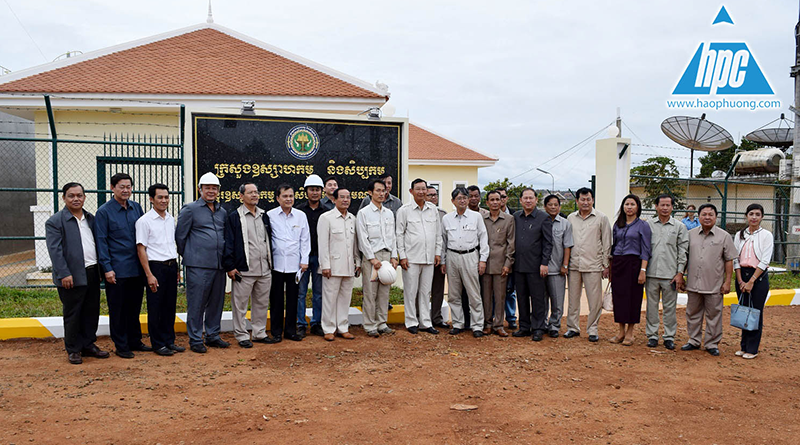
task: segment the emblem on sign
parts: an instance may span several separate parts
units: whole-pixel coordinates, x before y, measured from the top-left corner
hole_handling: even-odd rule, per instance
[[[287,148],[290,154],[294,157],[301,160],[307,160],[315,156],[319,148],[319,138],[315,130],[306,125],[299,125],[294,127],[288,132],[286,142]]]

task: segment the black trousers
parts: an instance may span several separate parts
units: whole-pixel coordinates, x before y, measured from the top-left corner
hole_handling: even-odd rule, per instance
[[[280,338],[284,335],[288,336],[297,334],[295,321],[297,318],[298,299],[299,285],[295,281],[296,272],[284,273],[272,269],[272,280],[270,292],[270,329],[273,337]],[[285,319],[290,321],[284,324],[284,307],[285,309]],[[285,307],[284,304],[284,295],[285,297]]]
[[[139,316],[141,312],[144,289],[144,280],[140,277],[131,277],[127,278],[116,278],[116,284],[106,283],[106,294],[109,311],[109,319],[110,335],[117,351],[124,352],[129,352],[142,343],[142,336]]]
[[[95,265],[86,269],[87,279],[87,285],[66,289],[62,287],[57,288],[62,305],[65,349],[69,353],[79,353],[84,349],[92,345],[96,340],[96,333],[98,328],[100,305],[100,275],[99,267]]]
[[[736,284],[736,291],[739,297],[741,305],[746,306],[752,305],[752,307],[760,310],[759,325],[759,329],[754,331],[742,330],[742,335],[740,345],[743,352],[757,355],[760,344],[763,327],[763,317],[765,304],[769,290],[769,280],[768,273],[764,272],[756,281],[751,292],[743,295],[740,288],[737,279]],[[755,272],[755,268],[744,267],[740,268],[741,278],[744,282],[748,282]]]
[[[160,262],[150,261],[149,266],[159,285],[155,293],[146,285],[148,321],[148,329],[152,348],[158,349],[175,343],[175,333],[174,329],[176,308],[178,267],[176,259],[169,262]]]
[[[445,277],[446,275],[441,272],[441,266],[436,266],[434,269],[432,282],[430,304],[431,302],[431,319],[433,324],[440,324],[444,322],[442,314],[442,306],[444,299],[444,293]]]
[[[534,273],[527,273],[515,272],[515,283],[517,295],[517,301],[519,313],[519,325],[521,330],[526,331],[540,331],[543,333],[546,329],[546,319],[548,304],[545,292],[545,282],[538,272]]]

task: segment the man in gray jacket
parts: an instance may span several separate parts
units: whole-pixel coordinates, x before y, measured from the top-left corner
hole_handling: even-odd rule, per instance
[[[52,265],[52,276],[62,303],[65,347],[67,351],[69,363],[82,364],[82,356],[109,358],[109,353],[98,348],[95,344],[99,318],[100,298],[100,272],[96,247],[93,234],[94,216],[90,213],[83,210],[85,198],[83,186],[74,182],[65,184],[61,192],[66,207],[51,217],[46,221],[46,242]]]
[[[222,262],[225,244],[224,235],[227,214],[216,201],[220,186],[215,174],[208,172],[201,177],[198,186],[200,197],[197,201],[184,205],[179,214],[175,234],[178,253],[183,256],[183,263],[186,267],[187,329],[191,350],[197,353],[208,352],[203,343],[203,327],[205,327],[205,345],[220,348],[226,348],[230,345],[219,337],[224,298],[225,286],[225,273]]]

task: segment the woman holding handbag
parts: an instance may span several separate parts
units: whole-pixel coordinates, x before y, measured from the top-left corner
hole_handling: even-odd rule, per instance
[[[763,311],[769,290],[769,277],[767,271],[772,257],[774,244],[772,233],[760,226],[764,215],[764,210],[762,205],[754,203],[747,206],[746,213],[748,227],[743,229],[734,236],[734,243],[738,256],[733,262],[736,279],[736,288],[740,305],[751,307],[760,311],[758,330],[742,330],[741,349],[734,354],[750,360],[757,356],[760,343],[763,325]]]
[[[641,203],[638,196],[629,193],[622,201],[613,230],[612,258],[611,267],[611,283],[614,318],[619,327],[619,333],[609,341],[613,343],[621,343],[626,346],[632,345],[634,337],[634,326],[640,322],[643,295],[647,264],[650,256],[651,244],[651,230],[650,225],[640,219],[641,211]]]

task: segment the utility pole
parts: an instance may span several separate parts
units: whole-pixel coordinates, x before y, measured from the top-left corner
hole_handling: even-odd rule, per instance
[[[796,47],[795,64],[791,69],[791,75],[794,79],[795,85],[795,90],[794,111],[797,118],[793,119],[797,122],[800,115],[797,110],[800,105],[800,17],[795,28]],[[788,242],[798,242],[800,237],[795,234],[795,227],[800,228],[800,189],[793,188],[791,194],[791,205],[790,203],[791,214],[789,219],[790,223],[790,232],[787,237]],[[787,267],[791,270],[800,270],[800,246],[793,244],[789,244],[787,251]],[[800,150],[800,131],[798,131],[796,123],[794,130],[793,141],[793,150]],[[793,168],[791,184],[795,186],[800,186],[800,172],[797,168]],[[800,165],[797,159],[793,165]],[[775,230],[780,230],[780,228],[775,228]]]

